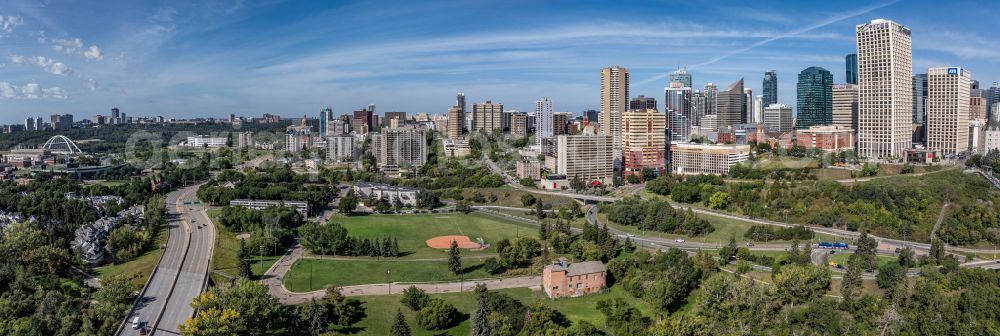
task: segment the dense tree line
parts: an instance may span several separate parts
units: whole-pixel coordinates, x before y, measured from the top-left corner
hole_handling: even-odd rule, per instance
[[[811,240],[815,235],[813,231],[805,226],[799,225],[791,227],[779,227],[771,225],[753,225],[745,232],[744,237],[758,242],[772,240]]]
[[[201,186],[197,193],[199,199],[214,205],[228,205],[231,200],[241,199],[304,201],[309,203],[311,211],[317,211],[326,207],[332,201],[335,194],[330,186],[325,184],[311,184],[308,176],[295,174],[288,165],[276,167],[254,170],[245,174],[233,171],[226,171],[218,175],[218,177]]]
[[[317,224],[313,223],[307,223],[299,228],[300,244],[312,254],[324,255],[357,256],[386,257],[397,257],[401,255],[397,239],[388,237],[372,239],[359,239],[348,235],[348,230],[338,223]]]
[[[628,197],[614,203],[602,206],[600,211],[607,214],[609,220],[620,225],[633,226],[639,229],[696,236],[707,234],[713,232],[714,228],[707,220],[700,218],[690,210],[678,210],[674,208],[667,202],[655,199],[644,200],[638,197]]]
[[[988,204],[1000,204],[1000,195],[983,178],[952,169],[918,177],[890,177],[845,185],[832,181],[773,182],[768,184],[761,181],[734,183],[724,183],[721,178],[713,176],[691,176],[652,181],[647,187],[651,192],[670,196],[674,201],[686,203],[702,202],[707,206],[713,193],[724,192],[730,196],[729,201],[721,209],[770,220],[841,228],[858,231],[866,229],[879,236],[921,241],[928,240],[935,221],[944,204],[952,204],[937,235],[947,243],[954,245],[968,245],[986,241],[1000,243],[1000,210]]]
[[[421,188],[428,190],[439,190],[453,188],[494,188],[503,186],[505,184],[503,178],[499,175],[493,173],[485,166],[481,164],[476,164],[470,165],[458,159],[450,159],[440,164],[433,166],[426,166],[425,172],[423,176],[405,179],[397,179],[392,182],[400,186]]]

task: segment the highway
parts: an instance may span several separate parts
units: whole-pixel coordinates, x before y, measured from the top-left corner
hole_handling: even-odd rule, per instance
[[[215,239],[215,229],[205,214],[205,206],[198,204],[183,204],[196,199],[197,184],[169,193],[166,200],[168,223],[168,241],[162,257],[132,311],[117,335],[139,335],[139,331],[131,328],[131,321],[136,315],[156,335],[179,335],[178,326],[195,313],[189,303],[207,287],[207,274]]]

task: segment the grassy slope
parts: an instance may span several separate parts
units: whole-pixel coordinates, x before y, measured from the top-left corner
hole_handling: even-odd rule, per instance
[[[215,225],[216,229],[216,241],[212,258],[212,273],[210,276],[213,282],[218,284],[237,275],[237,255],[239,243],[235,233],[220,225]],[[281,257],[277,256],[265,256],[262,258],[256,255],[252,255],[251,260],[251,270],[254,276],[260,276],[275,262]],[[219,211],[218,209],[212,209],[208,211],[209,218],[215,222]]]
[[[295,263],[284,279],[284,283],[289,290],[296,292],[304,292],[322,289],[329,284],[340,286],[381,283],[385,283],[387,279],[387,270],[390,271],[388,280],[392,282],[420,282],[443,281],[459,281],[460,277],[449,272],[446,261],[342,261],[315,259],[301,259]],[[465,272],[461,278],[468,279],[479,279],[493,277],[482,269],[482,260],[464,260],[463,265]],[[313,277],[310,282],[310,271]]]
[[[155,267],[163,252],[162,246],[165,245],[167,238],[167,228],[163,227],[157,234],[155,246],[135,259],[121,264],[104,266],[94,269],[95,276],[103,280],[109,276],[122,274],[130,278],[132,283],[139,287],[144,285]]]

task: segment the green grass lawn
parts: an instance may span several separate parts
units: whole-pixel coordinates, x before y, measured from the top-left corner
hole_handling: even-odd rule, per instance
[[[443,299],[452,304],[467,317],[455,327],[446,330],[432,331],[424,330],[418,326],[415,320],[416,313],[400,304],[401,295],[383,296],[364,296],[356,298],[365,303],[367,317],[359,323],[354,326],[355,332],[351,335],[388,335],[390,327],[393,323],[397,309],[401,310],[406,318],[414,336],[427,335],[468,335],[470,331],[469,319],[475,308],[474,294],[469,292],[459,293],[433,294],[432,297]],[[506,294],[520,301],[527,306],[531,306],[539,301],[543,301],[549,306],[565,314],[568,319],[574,323],[585,320],[591,322],[599,327],[604,325],[604,316],[596,310],[596,304],[599,300],[606,299],[621,298],[640,310],[644,315],[655,318],[650,307],[642,301],[632,297],[619,288],[613,288],[610,292],[574,298],[566,298],[555,300],[548,299],[543,292],[524,288],[498,290],[498,292]]]
[[[466,271],[461,277],[451,273],[448,269],[446,261],[422,261],[390,260],[386,261],[364,260],[350,261],[318,259],[300,259],[292,267],[283,280],[287,288],[294,292],[305,292],[322,289],[327,285],[344,286],[381,283],[392,282],[421,282],[444,281],[457,281],[461,279],[479,279],[495,277],[482,270],[482,260],[463,260],[462,264]]]
[[[213,282],[217,284],[221,283],[238,275],[238,265],[237,254],[239,246],[239,241],[236,237],[237,233],[231,231],[223,226],[216,224],[216,240],[212,260],[212,272],[210,276]],[[251,271],[255,277],[261,276],[275,262],[281,257],[279,256],[265,256],[251,255]],[[211,209],[207,211],[209,218],[215,222],[219,212],[219,209]],[[278,251],[280,255],[285,251]]]
[[[854,253],[848,252],[839,252],[839,251],[835,254],[828,256],[828,261],[834,262],[839,265],[843,265],[846,267],[848,259]],[[883,264],[892,263],[897,262],[898,258],[890,256],[884,255],[876,255],[876,262],[880,268]]]
[[[435,214],[389,215],[354,216],[350,217],[338,216],[331,220],[341,224],[347,229],[350,236],[360,238],[379,238],[392,237],[397,239],[401,250],[405,254],[401,259],[447,258],[447,249],[432,249],[426,245],[426,240],[437,236],[448,235],[465,235],[474,241],[478,237],[482,237],[488,245],[504,238],[513,240],[520,236],[537,237],[537,227],[529,225],[517,224],[481,214],[439,213]],[[496,253],[491,247],[481,251],[462,250],[464,255],[480,255]]]
[[[163,227],[157,234],[157,238],[153,247],[135,259],[127,262],[115,265],[108,265],[100,267],[94,269],[94,276],[102,280],[113,275],[124,275],[130,278],[131,282],[138,287],[143,286],[152,272],[160,258],[163,252],[162,246],[167,242],[167,228]]]

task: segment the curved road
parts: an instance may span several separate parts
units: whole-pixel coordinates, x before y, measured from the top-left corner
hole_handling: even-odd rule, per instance
[[[207,274],[215,239],[215,230],[205,213],[205,208],[199,204],[183,204],[196,199],[195,193],[198,188],[198,184],[169,193],[166,202],[168,221],[168,242],[160,262],[157,266],[132,311],[117,335],[139,335],[138,330],[130,328],[132,319],[137,316],[156,335],[174,335],[179,334],[178,326],[195,313],[189,303],[207,287]]]

